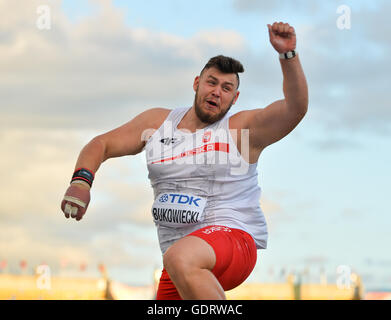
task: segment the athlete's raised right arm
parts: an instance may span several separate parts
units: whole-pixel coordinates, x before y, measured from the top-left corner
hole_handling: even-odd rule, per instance
[[[134,155],[141,152],[145,144],[145,139],[142,135],[149,129],[158,129],[171,110],[160,108],[154,108],[141,113],[131,120],[123,125],[106,133],[94,137],[81,151],[77,160],[74,171],[81,168],[87,169],[94,176],[101,164],[108,159],[128,155]],[[81,178],[76,179],[67,190],[61,204],[61,208],[64,213],[66,218],[70,216],[78,221],[81,219],[87,209],[90,198],[90,186],[88,182],[83,182],[89,180],[87,171],[87,179]]]

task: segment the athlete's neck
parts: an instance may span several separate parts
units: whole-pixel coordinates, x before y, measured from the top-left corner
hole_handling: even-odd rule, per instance
[[[179,129],[183,129],[188,130],[193,133],[208,126],[210,124],[201,121],[196,114],[194,104],[191,109],[187,111],[185,115],[180,122],[177,127]]]

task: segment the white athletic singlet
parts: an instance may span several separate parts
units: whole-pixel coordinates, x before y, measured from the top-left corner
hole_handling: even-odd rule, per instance
[[[150,181],[154,191],[154,204],[152,210],[152,215],[156,225],[161,249],[163,254],[175,241],[196,230],[209,225],[221,225],[246,231],[253,237],[258,249],[266,249],[268,235],[266,221],[260,206],[261,189],[258,185],[257,163],[250,164],[245,161],[239,152],[229,130],[229,117],[233,114],[227,113],[224,118],[194,133],[186,132],[176,127],[190,108],[179,108],[171,111],[161,127],[153,133],[146,143],[145,148]],[[242,136],[242,153],[245,143]]]

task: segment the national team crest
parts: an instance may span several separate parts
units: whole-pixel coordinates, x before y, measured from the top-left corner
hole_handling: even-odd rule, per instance
[[[203,136],[203,143],[208,143],[211,139],[211,131],[207,131]]]

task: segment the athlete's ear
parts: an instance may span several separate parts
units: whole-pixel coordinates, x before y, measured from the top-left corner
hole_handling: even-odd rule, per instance
[[[193,87],[194,91],[197,91],[200,79],[200,76],[196,76],[194,80]]]
[[[233,100],[233,104],[232,102],[233,106],[236,102],[239,96],[240,92],[238,91],[237,91]]]

